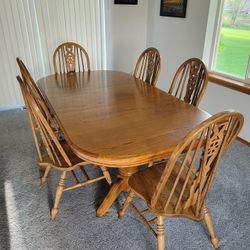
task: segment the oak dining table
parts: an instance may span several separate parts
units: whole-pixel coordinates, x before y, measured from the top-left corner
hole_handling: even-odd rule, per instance
[[[111,187],[107,195],[97,210],[97,216],[103,216],[122,191],[128,191],[128,178],[137,171],[138,166],[162,159],[170,155],[179,142],[196,126],[211,116],[208,113],[186,103],[155,87],[151,86],[127,73],[111,71],[100,70],[96,71],[51,75],[47,76],[39,80],[37,84],[47,100],[62,129],[65,139],[75,154],[82,159],[94,164],[118,169],[117,180]]]

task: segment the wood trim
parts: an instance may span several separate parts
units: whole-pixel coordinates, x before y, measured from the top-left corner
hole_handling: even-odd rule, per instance
[[[238,136],[237,139],[238,141],[248,146],[249,148],[250,146],[250,142]]]
[[[214,72],[209,72],[209,81],[211,82],[225,87],[228,88],[250,95],[250,84],[247,83],[247,81],[242,81],[228,78],[228,77],[220,75]]]

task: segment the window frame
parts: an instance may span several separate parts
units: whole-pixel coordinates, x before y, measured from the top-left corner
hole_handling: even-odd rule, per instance
[[[238,81],[248,85],[250,85],[250,78],[243,78],[230,74],[226,72],[216,71],[215,68],[216,60],[218,53],[218,49],[220,38],[220,33],[222,25],[223,10],[224,8],[225,0],[220,0],[222,1],[218,1],[216,12],[216,16],[213,31],[212,43],[211,48],[211,54],[208,65],[209,69],[212,74],[217,75],[220,77],[228,78],[230,80],[234,81]],[[246,73],[250,70],[250,59],[247,64]]]

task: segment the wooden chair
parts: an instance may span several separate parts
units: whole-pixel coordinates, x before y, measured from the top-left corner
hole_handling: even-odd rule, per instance
[[[76,43],[72,42],[67,42],[58,46],[55,51],[53,57],[53,61],[55,74],[62,73],[78,72],[90,71],[90,62],[89,57],[86,51],[83,47]],[[87,64],[87,69],[86,67]]]
[[[28,116],[29,121],[31,128],[35,144],[38,156],[38,165],[40,166],[41,170],[46,170],[46,162],[42,153],[44,150],[45,146],[43,143],[39,129],[34,117],[28,104],[27,99],[25,94],[27,90],[32,96],[34,94],[33,93],[29,86],[26,81],[26,83],[24,82],[20,76],[15,77],[17,78],[23,97]],[[54,132],[60,140],[64,140],[62,134],[62,132],[54,127],[52,127]],[[50,119],[48,119],[48,112],[47,110],[43,112],[43,113],[49,123]],[[36,98],[37,105],[40,105],[40,101],[38,97],[35,95],[32,97]],[[43,175],[41,178],[41,184],[45,183],[46,179]],[[43,102],[41,106],[42,107],[46,109],[46,106]],[[25,91],[25,87],[26,85],[26,89]]]
[[[198,58],[191,58],[183,63],[179,68],[176,73],[174,77],[171,85],[169,91],[170,94],[194,106],[198,106],[204,93],[208,83],[208,75],[205,64]]]
[[[100,167],[103,174],[96,178],[91,178],[84,167],[91,164],[77,157],[72,151],[66,141],[59,141],[55,133],[48,122],[43,112],[34,97],[30,93],[27,85],[23,81],[19,79],[19,83],[24,94],[27,105],[31,111],[42,138],[43,143],[45,146],[45,152],[42,157],[44,161],[40,164],[46,167],[46,169],[42,178],[46,180],[51,168],[61,172],[61,175],[57,189],[53,208],[51,212],[51,217],[53,221],[55,219],[58,212],[58,208],[61,197],[63,192],[67,191],[90,184],[98,181],[104,179],[111,185],[111,178],[108,171],[106,167]],[[65,187],[65,183],[68,172],[74,175],[75,184]],[[82,182],[78,178],[74,170],[78,168],[80,169],[87,180]]]
[[[227,111],[215,115],[201,124],[188,134],[176,148],[169,159],[164,163],[160,163],[135,174],[130,177],[129,184],[131,190],[122,208],[119,213],[120,217],[124,216],[125,211],[130,204],[143,220],[147,227],[158,238],[158,249],[163,250],[165,246],[164,239],[164,217],[185,217],[197,221],[204,220],[208,228],[214,248],[218,248],[218,241],[215,235],[211,219],[206,206],[207,198],[216,172],[220,161],[225,151],[234,140],[238,134],[243,124],[243,117],[240,113]],[[134,196],[140,197],[147,205],[148,209],[141,212],[134,205],[132,202]],[[143,215],[148,212],[155,214],[155,218],[149,221]],[[157,222],[157,233],[150,223]]]
[[[20,69],[21,74],[23,78],[23,81],[20,76],[17,77],[21,90],[27,111],[30,125],[31,127],[37,152],[38,156],[38,164],[43,171],[47,168],[43,165],[43,161],[42,152],[44,147],[43,143],[41,139],[41,136],[36,123],[35,124],[34,118],[28,105],[27,106],[27,101],[22,86],[23,86],[22,82],[24,81],[31,95],[33,95],[39,105],[43,111],[46,118],[59,138],[62,140],[63,138],[61,131],[60,126],[57,120],[52,111],[50,111],[49,106],[46,100],[40,91],[33,79],[30,73],[21,59],[17,58],[16,60]],[[41,178],[41,183],[45,182],[45,178]]]
[[[133,76],[139,79],[144,81],[153,86],[155,86],[159,76],[161,68],[161,60],[159,52],[156,48],[148,48],[141,54],[138,60],[134,71]]]
[[[21,90],[22,94],[25,104],[26,110],[27,108],[28,117],[32,132],[36,148],[38,156],[38,164],[42,162],[43,162],[42,151],[42,144],[40,135],[38,129],[34,120],[34,118],[31,113],[31,110],[29,109],[25,94],[23,87],[24,85],[23,81],[20,76],[17,76],[17,79],[19,83]]]

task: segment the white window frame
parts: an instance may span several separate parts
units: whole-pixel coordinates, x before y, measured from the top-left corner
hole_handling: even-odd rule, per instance
[[[212,44],[210,48],[211,48],[210,52],[210,57],[208,60],[208,67],[210,71],[220,76],[226,77],[226,78],[238,81],[244,82],[249,84],[250,70],[250,55],[249,57],[248,66],[246,70],[246,77],[244,78],[238,77],[225,72],[216,71],[215,68],[216,59],[218,54],[218,48],[220,36],[220,34],[222,22],[223,11],[225,0],[214,0],[217,1],[216,16],[214,25],[213,30]]]

